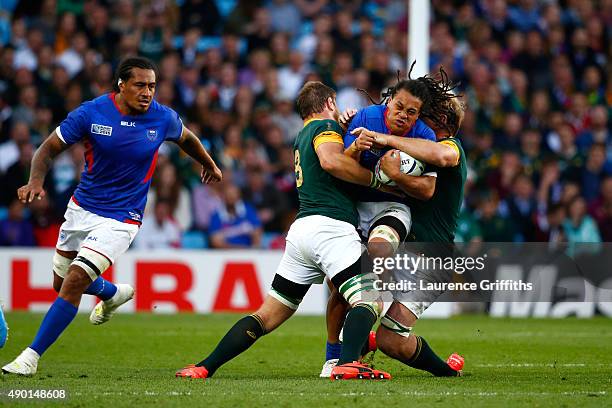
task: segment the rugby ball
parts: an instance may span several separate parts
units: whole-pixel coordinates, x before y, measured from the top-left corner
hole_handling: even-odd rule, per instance
[[[420,176],[424,171],[424,164],[418,160],[414,158],[408,154],[400,151],[400,169],[402,173],[413,176]],[[389,186],[394,186],[397,184],[389,178],[382,170],[380,167],[380,159],[376,164],[374,173],[376,178],[383,184]],[[391,154],[398,154],[395,152]]]

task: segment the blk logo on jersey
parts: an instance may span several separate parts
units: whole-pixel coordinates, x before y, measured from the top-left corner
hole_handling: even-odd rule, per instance
[[[98,124],[92,124],[91,127],[91,133],[106,136],[111,136],[112,132],[112,127]]]
[[[147,130],[147,136],[150,141],[152,141],[156,140],[158,135],[157,130],[149,130],[151,129]]]
[[[121,126],[132,127],[136,127],[135,123],[134,121],[128,122],[130,121],[122,121],[120,122]]]

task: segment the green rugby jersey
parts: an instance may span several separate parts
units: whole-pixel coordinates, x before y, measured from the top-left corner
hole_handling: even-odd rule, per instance
[[[467,175],[467,165],[466,156],[460,141],[455,138],[448,138],[437,141],[457,149],[459,156],[459,161],[457,165],[452,167],[442,167],[428,166],[428,170],[436,171],[437,175],[435,191],[431,199],[427,201],[410,200],[410,205],[412,216],[412,228],[408,240],[422,242],[453,242],[463,199],[464,186]]]
[[[330,142],[343,144],[342,129],[338,123],[329,119],[311,119],[305,123],[304,127],[298,134],[294,144],[294,159],[296,182],[300,203],[297,218],[313,215],[320,215],[347,222],[355,226],[358,224],[358,215],[353,197],[349,194],[348,184],[340,180],[323,170],[315,150],[321,143]]]

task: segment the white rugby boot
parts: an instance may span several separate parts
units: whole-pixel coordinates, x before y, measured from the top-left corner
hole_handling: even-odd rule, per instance
[[[13,361],[2,368],[3,374],[13,374],[23,376],[32,376],[37,373],[37,369],[38,361],[40,357],[37,352],[32,349],[28,347]]]
[[[89,316],[89,321],[95,325],[99,325],[109,321],[119,307],[133,298],[135,292],[132,286],[128,284],[117,284],[117,291],[113,297],[105,301],[99,301]]]
[[[320,374],[319,377],[324,378],[330,378],[333,369],[337,364],[339,360],[340,359],[330,359],[325,362],[323,366]]]

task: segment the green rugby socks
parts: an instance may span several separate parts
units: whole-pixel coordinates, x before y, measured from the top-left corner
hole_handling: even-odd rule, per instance
[[[417,347],[415,353],[411,359],[405,363],[411,367],[429,372],[435,376],[440,377],[453,377],[458,375],[458,372],[454,370],[444,361],[438,357],[425,340],[425,339],[419,336],[416,336],[417,342]]]
[[[210,378],[219,367],[237,356],[248,349],[259,338],[265,334],[264,325],[260,318],[254,314],[243,318],[234,324],[234,325],[221,340],[217,346],[207,358],[196,365],[199,366],[204,366],[208,371]]]

